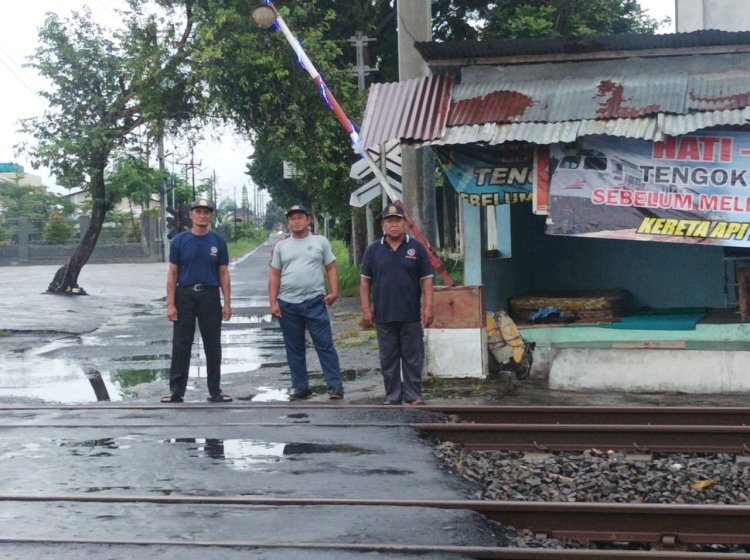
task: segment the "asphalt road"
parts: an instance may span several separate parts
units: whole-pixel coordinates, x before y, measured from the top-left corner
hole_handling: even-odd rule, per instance
[[[323,393],[301,405],[285,402],[289,379],[278,325],[269,317],[265,294],[269,244],[232,266],[234,319],[223,327],[223,387],[236,398],[232,405],[207,404],[201,345],[196,345],[190,385],[185,405],[160,405],[157,398],[165,392],[172,330],[163,307],[166,264],[86,265],[79,281],[89,296],[54,296],[43,293],[56,267],[0,267],[0,327],[7,335],[0,338],[0,527],[0,558],[157,558],[370,558],[376,554],[314,549],[224,548],[222,542],[301,543],[364,543],[495,545],[495,536],[482,517],[470,512],[386,507],[186,505],[133,502],[115,503],[45,502],[52,496],[219,496],[465,499],[472,490],[437,463],[431,443],[405,425],[427,413],[404,407],[385,410],[345,409],[356,396],[381,394],[381,382],[377,372],[354,373],[345,384],[347,399],[333,407]],[[372,345],[342,352],[344,366],[375,358]],[[98,403],[88,377],[99,373],[112,400]],[[314,387],[321,382],[312,350],[309,358]],[[148,547],[125,544],[134,540],[152,541]],[[393,553],[377,557],[404,558],[415,556]],[[333,308],[334,323],[346,310]]]
[[[45,294],[45,290],[56,269],[52,266],[0,267],[0,330],[9,331],[9,336],[0,337],[0,402],[61,403],[84,403],[98,400],[88,377],[100,376],[112,401],[155,401],[168,392],[168,374],[172,327],[166,317],[165,300],[166,263],[85,265],[78,282],[89,295],[67,296]],[[222,326],[222,382],[225,393],[246,401],[286,401],[290,380],[280,330],[269,312],[267,302],[267,273],[271,246],[269,242],[231,265],[233,319]],[[348,370],[347,393],[369,396],[382,394],[380,375],[357,375],[358,371],[374,371],[377,366],[376,344],[371,340],[366,347],[340,347],[343,368]],[[201,340],[196,336],[186,401],[205,401],[205,366]],[[334,325],[358,312],[357,303],[340,300],[330,309]],[[325,392],[316,356],[310,347],[308,363],[314,390]]]

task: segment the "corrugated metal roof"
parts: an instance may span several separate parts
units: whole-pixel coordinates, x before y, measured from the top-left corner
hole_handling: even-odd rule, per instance
[[[361,128],[360,143],[365,150],[391,139],[400,139],[408,141],[430,140],[440,138],[445,130],[454,78],[445,74],[413,79],[401,82],[380,84],[373,84],[370,89],[367,106]]]
[[[615,61],[593,61],[501,66],[474,66],[463,69],[461,83],[441,95],[441,100],[449,103],[446,113],[438,115],[422,108],[430,105],[409,97],[429,90],[413,82],[447,80],[447,76],[420,78],[406,82],[372,86],[363,129],[364,146],[372,146],[370,138],[377,138],[379,142],[394,138],[425,144],[499,143],[512,140],[525,140],[537,143],[567,142],[586,134],[603,134],[655,140],[671,134],[681,134],[710,126],[747,124],[747,108],[750,104],[750,52],[746,53],[650,58],[634,58]]]
[[[585,37],[534,39],[434,42],[416,42],[415,46],[426,62],[432,66],[439,61],[459,61],[530,55],[540,55],[559,54],[578,55],[584,53],[615,53],[619,51],[635,51],[679,49],[716,49],[722,47],[735,47],[741,45],[750,45],[750,31],[732,32],[714,30],[700,30],[686,33],[650,35],[646,34],[625,34]]]
[[[722,125],[745,125],[750,119],[750,108],[736,110],[700,113],[685,115],[666,115],[662,114],[646,118],[568,121],[555,123],[545,123],[531,122],[456,126],[447,128],[445,134],[439,139],[417,143],[420,145],[450,145],[475,143],[498,144],[511,141],[525,141],[537,144],[549,144],[561,142],[571,142],[579,137],[589,135],[608,135],[657,141],[669,136],[684,134],[705,128]]]

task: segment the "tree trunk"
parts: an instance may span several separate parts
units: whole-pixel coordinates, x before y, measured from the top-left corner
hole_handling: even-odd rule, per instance
[[[47,289],[47,293],[82,295],[87,293],[78,285],[77,281],[82,268],[87,262],[94,250],[103,225],[107,210],[107,204],[105,198],[104,168],[103,164],[95,173],[91,181],[91,195],[93,203],[90,223],[78,246],[68,259],[65,265],[58,269]]]

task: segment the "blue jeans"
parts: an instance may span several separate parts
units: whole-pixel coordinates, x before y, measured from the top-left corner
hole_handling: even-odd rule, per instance
[[[284,337],[287,360],[290,368],[293,389],[299,389],[303,390],[309,388],[308,374],[306,364],[305,330],[309,332],[315,348],[329,391],[339,391],[343,389],[338,355],[334,346],[330,322],[326,306],[322,295],[300,303],[291,303],[278,300],[282,315],[279,319],[280,326]]]

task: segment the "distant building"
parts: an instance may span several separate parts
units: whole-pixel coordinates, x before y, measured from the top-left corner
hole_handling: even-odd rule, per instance
[[[35,175],[25,172],[23,166],[9,162],[0,162],[0,180],[17,184],[21,186],[38,187],[42,186],[42,181],[40,176]]]
[[[78,190],[61,196],[70,200],[77,209],[79,213],[83,204],[91,201],[91,193],[87,190]],[[143,210],[141,206],[137,204],[132,205],[127,198],[122,198],[114,208],[115,211],[129,214],[132,212],[133,218],[140,218]]]

